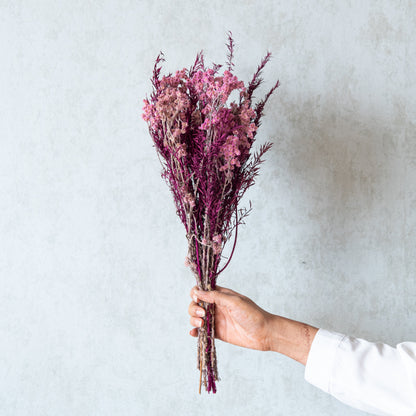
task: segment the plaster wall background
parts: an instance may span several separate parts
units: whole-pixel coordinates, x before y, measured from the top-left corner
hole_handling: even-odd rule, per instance
[[[184,229],[175,214],[172,198],[160,175],[160,166],[141,115],[142,100],[151,90],[149,78],[158,51],[166,53],[165,74],[191,65],[202,48],[207,62],[225,63],[227,30],[232,30],[235,43],[235,74],[247,82],[268,49],[274,56],[266,68],[258,99],[280,78],[281,85],[268,103],[257,139],[258,145],[270,138],[274,143],[255,186],[245,196],[253,202],[253,211],[240,231],[235,257],[217,283],[245,294],[269,311],[317,326],[389,344],[416,339],[416,41],[416,4],[412,1],[216,1],[0,1],[0,414],[4,416],[129,415],[358,415],[363,413],[349,408],[304,381],[304,367],[278,354],[253,351],[217,342],[220,380],[217,395],[197,395],[199,374],[196,368],[196,340],[189,336],[188,303],[193,277],[183,263],[187,249]]]

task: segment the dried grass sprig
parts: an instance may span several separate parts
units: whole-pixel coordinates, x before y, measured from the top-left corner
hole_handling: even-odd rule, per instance
[[[252,149],[266,102],[279,84],[279,80],[263,99],[252,108],[253,93],[262,82],[261,73],[271,56],[269,51],[258,67],[248,87],[233,74],[234,41],[229,31],[227,47],[227,68],[221,75],[217,74],[223,66],[214,63],[212,68],[205,68],[203,51],[199,52],[192,66],[161,77],[161,63],[165,61],[162,51],[156,58],[151,79],[153,89],[150,99],[145,98],[142,117],[147,122],[162,168],[162,175],[171,190],[178,215],[185,227],[188,244],[188,252],[185,262],[193,272],[198,288],[205,290],[215,290],[218,275],[224,271],[231,261],[237,242],[238,227],[252,210],[251,201],[250,208],[239,208],[240,201],[247,189],[254,184],[264,155],[272,146],[271,142],[264,143],[256,153]],[[198,368],[200,372],[199,392],[203,383],[208,392],[216,393],[216,383],[219,379],[215,346],[215,304],[202,303],[206,312],[204,326],[198,330]],[[225,265],[220,269],[223,249],[234,233],[234,239],[231,253]],[[239,103],[228,101],[233,90],[239,92]]]

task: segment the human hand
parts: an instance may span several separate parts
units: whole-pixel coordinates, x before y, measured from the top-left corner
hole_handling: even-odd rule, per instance
[[[250,299],[230,289],[216,286],[216,290],[210,291],[199,291],[196,286],[191,291],[191,298],[194,300],[190,303],[188,311],[191,317],[190,322],[194,327],[189,334],[197,338],[198,334],[198,327],[203,326],[203,319],[200,314],[206,312],[197,302],[202,301],[215,304],[215,337],[223,341],[239,346],[268,352],[271,348],[271,322],[275,316],[262,309]]]

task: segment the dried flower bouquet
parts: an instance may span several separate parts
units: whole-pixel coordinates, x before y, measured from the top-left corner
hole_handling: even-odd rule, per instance
[[[167,182],[172,192],[178,215],[185,227],[188,241],[188,251],[185,263],[195,275],[197,286],[203,290],[215,290],[218,276],[228,265],[233,255],[237,239],[238,226],[252,209],[239,208],[238,204],[247,189],[253,184],[264,154],[269,150],[272,144],[268,141],[256,152],[251,152],[266,102],[279,84],[279,80],[261,101],[252,106],[253,94],[262,82],[261,73],[272,54],[268,52],[261,62],[247,87],[233,73],[233,62],[234,42],[229,31],[227,46],[227,68],[221,76],[218,72],[223,65],[213,64],[213,68],[205,69],[203,51],[199,53],[190,69],[184,69],[160,78],[161,62],[165,60],[162,51],[157,57],[151,78],[153,89],[150,99],[145,99],[142,117],[146,121],[163,169],[162,176]],[[207,391],[215,393],[218,375],[215,345],[215,304],[202,303],[206,313],[203,327],[199,328],[197,361],[200,372],[199,393],[202,379]],[[220,269],[223,248],[235,233],[231,253],[225,265]],[[230,95],[234,91],[238,92],[239,100],[228,103]]]

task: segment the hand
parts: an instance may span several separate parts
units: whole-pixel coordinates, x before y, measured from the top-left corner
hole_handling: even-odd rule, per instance
[[[210,303],[215,303],[215,337],[223,341],[239,346],[257,350],[268,351],[271,349],[271,341],[270,324],[274,316],[262,309],[250,299],[230,289],[217,286],[215,291],[199,291],[195,286],[191,291],[191,296],[193,300],[189,306],[190,321],[192,326],[199,327],[203,325],[203,320],[199,314],[205,312],[203,308],[197,304],[201,300]],[[191,336],[198,337],[198,328],[194,328],[190,332]]]

